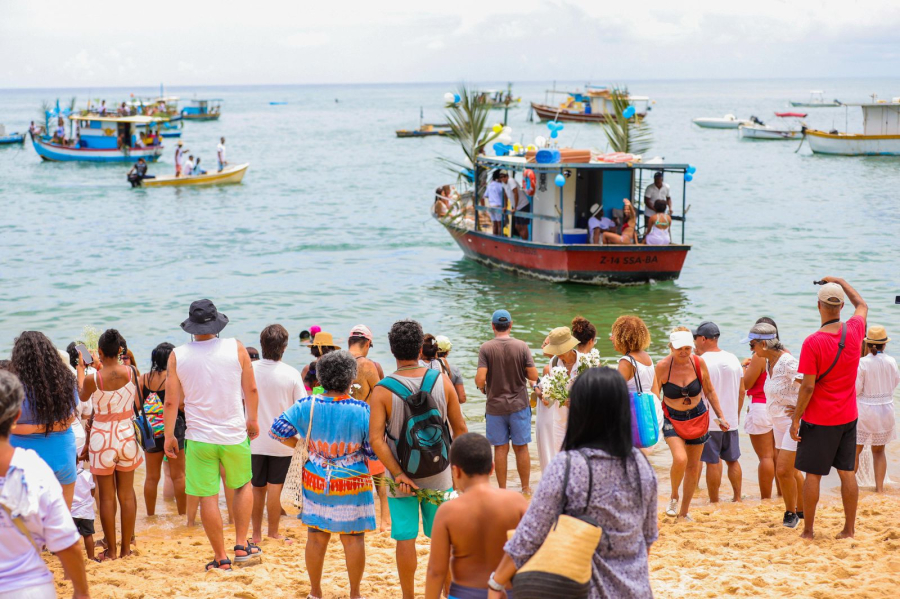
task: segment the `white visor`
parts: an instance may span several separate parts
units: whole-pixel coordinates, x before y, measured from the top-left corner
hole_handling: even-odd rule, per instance
[[[676,350],[685,347],[693,347],[693,335],[688,331],[678,331],[671,333],[669,337],[672,348]]]

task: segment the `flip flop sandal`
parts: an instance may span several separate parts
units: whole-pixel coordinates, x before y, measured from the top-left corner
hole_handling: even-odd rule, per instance
[[[247,554],[242,556],[235,555],[234,561],[237,563],[242,563],[261,556],[262,552],[261,548],[259,546],[252,543],[248,540],[246,542],[246,546],[236,545],[233,548],[235,552],[242,551]]]
[[[109,557],[107,553],[109,549],[104,549],[96,555],[94,559],[99,563],[102,563],[108,560],[112,560],[114,558]]]
[[[205,570],[208,571],[215,569],[220,569],[226,571],[232,571],[232,561],[225,557],[222,561],[213,560],[206,565]],[[222,566],[228,566],[226,568]]]

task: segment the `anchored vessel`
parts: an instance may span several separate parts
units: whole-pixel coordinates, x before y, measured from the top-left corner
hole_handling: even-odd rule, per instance
[[[87,115],[70,115],[69,134],[64,140],[55,135],[30,133],[33,146],[42,159],[49,161],[122,162],[133,162],[140,158],[150,161],[155,161],[162,155],[163,146],[159,145],[159,136],[149,139],[147,132],[158,132],[159,123],[164,119],[148,116],[101,116],[89,114]],[[73,136],[72,126],[73,122],[77,127],[76,132]]]
[[[539,120],[550,121],[590,122],[597,123],[606,122],[608,115],[615,114],[612,103],[614,95],[620,93],[619,90],[596,86],[586,86],[585,91],[567,91],[547,90],[545,95],[558,94],[566,95],[566,100],[555,106],[549,103],[549,98],[543,104],[531,102],[531,110],[538,116]],[[638,96],[628,95],[627,100],[635,109],[635,118],[642,118],[646,116],[649,110],[650,98],[646,96]]]
[[[190,101],[191,105],[183,108],[181,112],[182,118],[186,120],[202,121],[209,120],[218,120],[221,115],[221,99],[194,99]]]
[[[611,218],[622,217],[623,199],[630,199],[638,213],[638,225],[642,222],[643,184],[652,182],[652,175],[644,176],[646,170],[685,174],[691,166],[687,164],[643,163],[628,155],[591,155],[590,150],[556,150],[554,163],[537,163],[532,152],[525,156],[479,158],[474,169],[474,189],[463,194],[445,215],[440,216],[432,209],[432,216],[445,227],[468,258],[484,264],[554,281],[592,284],[635,283],[678,278],[690,247],[684,243],[685,201],[683,192],[681,215],[672,218],[681,221],[680,243],[674,243],[677,231],[670,231],[673,241],[672,245],[589,245],[587,226],[592,204],[603,204],[603,215]],[[491,169],[501,169],[533,179],[535,192],[529,212],[517,212],[516,216],[529,220],[528,239],[513,238],[514,227],[507,226],[512,214],[508,210],[503,213],[504,235],[493,236],[488,207],[483,204],[488,174]],[[566,180],[560,188],[556,182],[559,175]]]
[[[824,92],[821,90],[811,90],[809,101],[790,101],[791,107],[805,107],[809,108],[822,107],[837,107],[843,105],[839,100],[835,99],[829,101],[824,99]]]
[[[232,184],[236,184],[241,182],[250,164],[248,163],[237,165],[227,166],[221,171],[209,171],[204,174],[190,175],[177,177],[173,175],[163,175],[145,179],[140,183],[144,187],[192,186],[202,186]]]
[[[4,125],[0,123],[0,145],[18,144],[22,144],[25,138],[25,134],[16,132],[7,132]]]
[[[862,108],[864,129],[863,133],[831,132],[809,129],[804,132],[814,153],[836,155],[900,155],[900,96],[889,101],[876,101],[860,104],[849,104],[844,106],[858,106]]]

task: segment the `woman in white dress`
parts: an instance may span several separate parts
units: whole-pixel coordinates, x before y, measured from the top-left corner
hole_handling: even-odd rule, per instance
[[[875,479],[875,492],[883,492],[887,463],[884,448],[887,443],[897,438],[893,402],[893,394],[900,382],[900,373],[895,359],[885,353],[886,345],[890,340],[883,326],[873,326],[868,329],[863,345],[863,355],[859,364],[856,386],[858,409],[857,438],[857,456],[856,469],[858,470],[860,453],[866,445],[871,445]]]
[[[671,243],[670,236],[670,229],[672,222],[672,217],[666,214],[667,204],[665,200],[658,199],[654,204],[654,210],[657,212],[648,220],[647,227],[647,232],[644,242],[648,245],[668,245]]]
[[[744,342],[749,342],[751,351],[758,357],[766,360],[766,370],[767,376],[764,386],[764,390],[767,400],[767,411],[772,421],[775,444],[777,451],[775,475],[779,482],[785,506],[783,525],[790,528],[795,528],[803,517],[803,475],[794,467],[797,446],[797,442],[791,438],[790,431],[792,416],[796,407],[802,375],[798,374],[799,361],[786,351],[778,338],[775,326],[762,322],[753,326]]]
[[[560,405],[557,401],[545,398],[542,389],[535,387],[539,400],[537,407],[536,426],[536,438],[540,464],[542,471],[547,467],[561,448],[568,422],[568,407]],[[576,348],[579,344],[568,327],[560,327],[552,330],[543,349],[545,355],[553,356],[550,362],[544,369],[543,374],[549,374],[552,368],[558,366],[565,367],[571,375],[574,371],[577,360]]]

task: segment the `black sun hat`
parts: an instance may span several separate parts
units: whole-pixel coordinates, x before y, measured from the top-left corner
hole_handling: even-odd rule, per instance
[[[193,335],[199,335],[218,334],[228,324],[229,320],[227,316],[218,312],[214,304],[209,299],[202,299],[193,302],[190,307],[188,319],[181,323],[181,328],[185,331]]]

